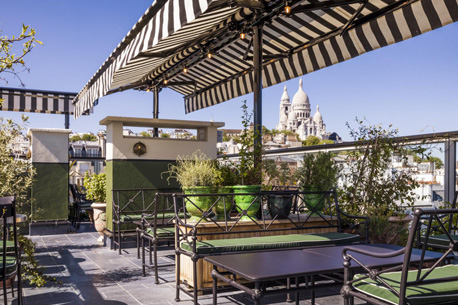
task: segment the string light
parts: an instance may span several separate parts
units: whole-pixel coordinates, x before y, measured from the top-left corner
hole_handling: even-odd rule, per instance
[[[207,58],[210,59],[212,58],[213,54],[210,52],[207,53]]]
[[[286,1],[284,9],[286,14],[290,14],[291,12],[291,7],[289,5],[288,1]]]
[[[183,68],[183,72],[186,73],[189,71],[187,67],[186,66]]]
[[[168,80],[166,79],[165,78],[163,82],[165,86],[166,85],[168,84]]]
[[[150,92],[150,87],[147,87],[146,91],[149,92]]]
[[[240,39],[242,39],[242,40],[246,38],[246,34],[243,32],[241,32],[240,35]]]

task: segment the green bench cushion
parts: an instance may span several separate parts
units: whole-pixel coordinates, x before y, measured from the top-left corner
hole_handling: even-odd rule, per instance
[[[406,294],[409,300],[408,304],[412,305],[435,304],[439,302],[443,302],[456,301],[458,298],[458,281],[447,282],[407,287]],[[359,291],[385,301],[391,304],[398,304],[400,299],[390,291],[386,287],[375,281],[368,278],[353,284],[354,288]],[[427,279],[436,279],[457,276],[458,272],[458,265],[446,265],[448,266],[439,267],[433,270]],[[381,278],[391,285],[399,293],[400,285],[401,272],[393,272],[391,273],[386,273],[381,275]],[[416,279],[417,271],[415,270],[409,272],[408,281],[412,281]],[[366,274],[355,274],[354,279],[362,278]]]
[[[198,241],[196,245],[198,255],[199,254],[207,254],[231,252],[249,251],[258,250],[270,250],[277,249],[327,245],[338,244],[349,244],[361,241],[359,235],[345,233],[331,232],[326,233],[296,234],[269,236],[244,238],[224,239],[202,241]],[[187,243],[182,243],[181,248],[192,253],[192,247]]]
[[[163,228],[157,228],[156,233],[158,238],[167,238],[174,237],[175,233],[175,227],[167,227]],[[152,228],[147,228],[146,233],[151,236],[154,236],[154,233]]]
[[[126,215],[121,215],[120,219],[122,223],[123,222],[131,222],[141,220],[141,218],[142,214],[128,214]],[[158,219],[170,219],[174,217],[176,215],[173,213],[165,213],[163,214],[158,214]],[[148,220],[151,220],[155,218],[152,216],[149,217],[144,217]]]
[[[447,235],[445,234],[441,234],[443,235],[429,236],[428,241],[428,245],[434,246],[433,245],[441,247],[448,247],[450,242]],[[455,235],[451,234],[452,239],[456,242],[458,242],[458,235]],[[422,242],[425,242],[425,237],[422,236],[421,239]]]

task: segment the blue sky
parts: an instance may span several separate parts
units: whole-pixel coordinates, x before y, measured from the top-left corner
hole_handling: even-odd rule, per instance
[[[399,128],[401,135],[457,130],[458,98],[458,23],[450,25],[398,44],[373,51],[343,63],[303,76],[304,88],[310,99],[313,114],[318,103],[328,131],[336,131],[346,140],[350,140],[345,123],[354,121],[354,117],[365,118],[372,124],[381,123]],[[99,0],[95,1],[29,0],[13,1],[1,0],[0,27],[4,36],[18,35],[22,22],[36,29],[37,38],[45,44],[33,50],[26,59],[27,66],[31,69],[30,73],[22,73],[21,77],[27,88],[62,91],[79,92],[152,2],[144,0],[127,1]],[[96,131],[105,127],[99,125],[99,121],[108,115],[117,116],[152,117],[152,93],[129,91],[101,98],[92,115],[75,120],[71,118],[71,129],[76,132]],[[160,117],[170,119],[207,120],[224,121],[227,128],[241,128],[241,100],[248,99],[248,105],[252,106],[252,95],[241,97],[185,116],[182,96],[166,88],[161,92]],[[280,100],[284,83],[263,90],[263,124],[269,128],[274,128],[278,121]],[[31,127],[63,128],[64,116],[45,114],[30,114]],[[298,87],[298,78],[286,82],[291,100]],[[0,86],[18,87],[19,81],[8,77],[9,84],[0,83]],[[19,119],[20,113],[4,112],[1,116]]]

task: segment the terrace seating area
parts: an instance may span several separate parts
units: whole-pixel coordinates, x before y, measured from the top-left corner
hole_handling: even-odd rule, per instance
[[[93,225],[82,222],[79,234],[36,236],[32,237],[33,241],[37,243],[36,257],[45,268],[45,273],[50,276],[55,277],[60,284],[50,282],[41,288],[33,288],[24,284],[24,305],[77,304],[97,304],[101,305],[148,304],[180,304],[187,305],[192,304],[192,299],[184,294],[179,302],[175,302],[175,271],[174,267],[162,269],[160,273],[161,285],[155,285],[153,276],[142,277],[141,260],[137,259],[135,248],[123,248],[123,255],[97,244],[98,233],[93,230]],[[219,304],[251,304],[251,297],[237,291],[230,291],[219,294]],[[342,303],[338,288],[325,292],[317,292],[316,305],[332,305]],[[159,263],[173,263],[174,251],[173,247],[161,246],[158,256]],[[286,304],[284,295],[270,298],[268,304]],[[212,299],[211,293],[198,298],[201,304],[212,304]],[[310,304],[307,295],[303,293],[300,304]],[[17,299],[9,298],[9,304],[17,304]],[[363,304],[361,301],[354,304]]]

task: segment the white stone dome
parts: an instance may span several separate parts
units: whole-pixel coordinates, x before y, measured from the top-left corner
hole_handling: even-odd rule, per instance
[[[313,117],[313,121],[317,123],[321,123],[323,119],[322,120],[322,116],[320,112],[319,111],[319,107],[317,104],[316,112]]]
[[[310,108],[310,104],[309,99],[307,95],[304,91],[302,86],[303,84],[302,79],[300,79],[299,82],[299,88],[297,92],[295,94],[293,98],[292,103],[293,109],[299,109],[297,108],[304,109],[308,109]]]

